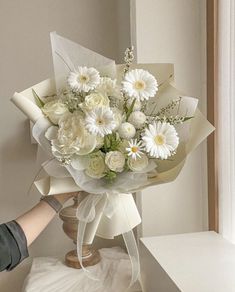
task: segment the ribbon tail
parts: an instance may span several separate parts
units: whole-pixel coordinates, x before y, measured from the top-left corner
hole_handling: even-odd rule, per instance
[[[84,235],[85,233],[87,223],[83,221],[80,221],[78,224],[77,241],[77,253],[78,259],[82,269],[87,276],[91,279],[97,281],[99,281],[100,280],[87,269],[83,266],[82,250],[83,246]]]
[[[132,272],[131,281],[127,290],[139,279],[140,271],[140,267],[139,254],[137,245],[136,240],[134,234],[132,230],[122,234],[127,250],[131,262]]]
[[[81,267],[87,276],[91,279],[96,281],[100,280],[87,269],[85,268],[83,264],[82,249],[83,247],[86,228],[88,223],[93,222],[95,218],[95,208],[100,201],[103,197],[104,196],[89,194],[80,204],[77,209],[76,216],[79,220],[78,224],[77,237],[77,254]]]

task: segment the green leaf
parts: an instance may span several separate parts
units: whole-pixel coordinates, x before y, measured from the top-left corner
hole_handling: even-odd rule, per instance
[[[45,104],[38,95],[32,87],[32,92],[36,103],[39,108],[43,108]]]
[[[110,170],[106,172],[105,175],[105,179],[109,181],[111,184],[116,177],[117,177],[117,173],[113,171]]]
[[[136,99],[134,99],[131,104],[131,105],[126,114],[126,118],[127,122],[130,115],[133,111],[133,110],[135,103]]]
[[[184,117],[183,123],[184,122],[185,122],[195,117],[192,116],[190,117]]]

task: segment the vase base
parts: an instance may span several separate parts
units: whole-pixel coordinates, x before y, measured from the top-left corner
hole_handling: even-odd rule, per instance
[[[91,249],[87,255],[83,256],[83,265],[84,267],[93,266],[99,263],[101,259],[101,258],[100,254],[98,250]],[[66,266],[77,269],[81,269],[81,265],[78,259],[76,250],[71,250],[73,251],[68,252],[65,257],[65,262]]]

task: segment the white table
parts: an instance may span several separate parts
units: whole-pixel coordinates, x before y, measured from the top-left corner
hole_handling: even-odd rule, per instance
[[[218,234],[214,232],[202,232],[196,233],[175,235],[141,238],[140,248],[143,292],[176,292],[180,291],[185,292],[235,292],[235,246],[223,238]]]
[[[87,277],[82,270],[70,268],[64,265],[63,261],[55,258],[35,258],[33,261],[31,270],[25,281],[24,285],[23,292],[120,292],[125,291],[130,281],[131,275],[131,267],[128,255],[119,247],[113,248],[105,248],[100,250],[100,252],[102,259],[100,263],[87,269],[100,280],[96,281],[92,280]],[[128,291],[139,291],[141,286],[137,285]]]

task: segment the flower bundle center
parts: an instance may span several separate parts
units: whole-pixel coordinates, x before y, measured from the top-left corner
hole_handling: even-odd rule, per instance
[[[87,83],[89,81],[89,77],[86,75],[80,75],[79,77],[79,81],[82,83]]]
[[[139,90],[143,90],[145,87],[145,82],[141,80],[139,80],[135,82],[134,85],[135,89]]]
[[[165,142],[165,137],[162,135],[161,134],[157,135],[154,139],[155,143],[158,145],[163,145]]]
[[[133,153],[137,153],[139,149],[137,146],[133,146],[132,148],[131,146],[131,150]]]
[[[98,125],[103,125],[104,123],[103,119],[99,118],[96,120],[96,121]]]

